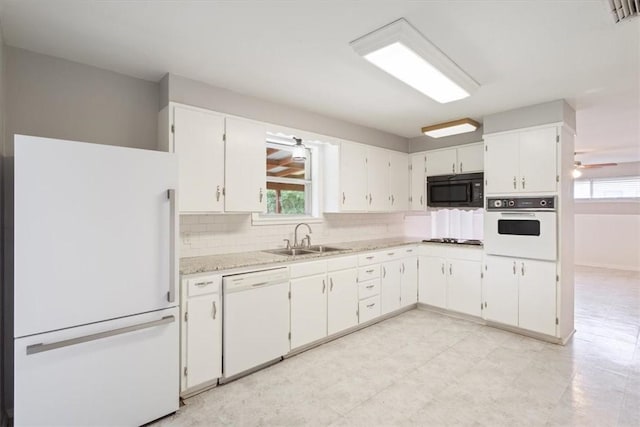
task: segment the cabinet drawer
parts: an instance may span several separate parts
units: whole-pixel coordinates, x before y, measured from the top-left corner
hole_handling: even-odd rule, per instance
[[[321,261],[317,261],[292,264],[290,267],[290,277],[292,278],[308,276],[322,274],[326,273],[327,269],[327,263],[326,259]]]
[[[358,270],[358,282],[362,282],[381,277],[380,276],[380,265],[370,265],[372,266],[360,267]]]
[[[367,281],[358,284],[359,290],[359,300],[363,300],[379,294],[380,290],[380,282],[379,278],[374,280]]]
[[[216,275],[214,276],[206,276],[195,278],[186,279],[187,292],[187,296],[190,297],[212,293],[218,293],[220,290],[220,286],[222,282],[222,276]]]
[[[384,254],[381,252],[376,252],[374,253],[370,253],[362,254],[358,256],[358,265],[361,266],[365,266],[374,264],[379,263],[384,259],[382,255]]]
[[[404,248],[391,248],[381,253],[381,261],[383,262],[395,260],[400,259],[405,256],[404,253]]]
[[[335,271],[348,269],[357,267],[358,257],[354,255],[350,256],[339,257],[327,260],[327,267],[328,271]]]
[[[359,323],[363,323],[373,319],[380,316],[380,299],[379,295],[378,295],[359,302]]]
[[[406,247],[402,248],[401,252],[404,258],[405,257],[417,255],[418,255],[418,251],[416,246],[408,246],[410,247]]]

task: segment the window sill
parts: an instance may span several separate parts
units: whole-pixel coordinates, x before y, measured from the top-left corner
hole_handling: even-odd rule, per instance
[[[323,218],[308,215],[292,216],[270,216],[264,215],[257,213],[252,213],[252,225],[258,226],[267,225],[294,225],[300,223],[307,223],[311,224],[323,222]]]

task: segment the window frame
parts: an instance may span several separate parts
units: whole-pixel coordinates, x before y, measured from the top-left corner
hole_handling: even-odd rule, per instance
[[[305,188],[305,214],[299,215],[275,213],[257,212],[252,213],[252,225],[280,225],[297,224],[301,222],[314,223],[322,223],[322,218],[320,214],[321,210],[320,185],[319,173],[320,167],[320,145],[309,141],[304,141],[309,156],[305,164],[305,179],[268,177],[265,170],[265,184],[268,182],[278,182],[299,184],[304,182]],[[265,148],[272,146],[276,148],[289,147],[293,146],[274,141],[267,137],[265,144]]]
[[[632,197],[594,197],[594,183],[600,181],[605,181],[626,180],[633,179],[640,183],[640,175],[629,175],[625,176],[598,177],[577,179],[574,180],[574,201],[580,203],[588,203],[627,202],[640,202],[640,196]],[[575,182],[589,182],[589,197],[575,198]]]

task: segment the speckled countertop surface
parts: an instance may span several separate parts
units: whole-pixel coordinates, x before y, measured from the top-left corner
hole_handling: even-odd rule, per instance
[[[244,252],[184,258],[180,259],[180,274],[185,275],[219,271],[261,265],[292,262],[352,253],[356,253],[403,245],[416,244],[421,242],[420,238],[399,237],[392,238],[325,244],[328,246],[345,248],[341,251],[335,251],[328,253],[308,254],[293,256],[288,256],[273,254],[261,251]]]

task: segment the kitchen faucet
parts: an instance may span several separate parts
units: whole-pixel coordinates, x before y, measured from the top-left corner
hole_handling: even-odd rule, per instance
[[[307,246],[310,246],[311,244],[309,233],[310,234],[312,234],[312,231],[310,227],[307,223],[300,223],[296,225],[294,232],[294,243],[293,247],[296,248],[304,245],[304,240],[307,240]],[[303,225],[306,226],[308,230],[309,234],[304,237],[300,243],[298,243],[297,232],[298,234],[298,228]]]

